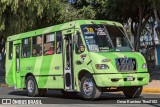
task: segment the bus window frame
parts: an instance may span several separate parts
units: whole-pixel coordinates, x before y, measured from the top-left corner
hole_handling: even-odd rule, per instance
[[[78,55],[83,53],[82,51],[82,53],[77,51],[80,49],[78,49],[80,45],[82,45],[85,46],[83,40],[83,38],[79,32],[77,35],[78,36],[77,41],[77,43],[75,45],[75,53]],[[80,43],[81,41],[81,44]]]
[[[51,33],[42,34],[43,38],[42,36],[42,45],[43,43],[42,50],[43,50],[42,54],[43,56],[54,55],[55,54],[55,40],[56,42],[55,34],[57,33],[53,32],[49,32]],[[53,47],[53,51],[54,53],[52,54],[44,54],[44,44],[48,44],[49,43],[53,43],[54,49]],[[51,34],[54,34],[54,41],[52,41],[44,43],[44,36],[49,35]]]
[[[36,35],[31,37],[31,57],[38,57],[43,56],[43,35],[45,34],[40,34],[42,35]],[[41,51],[42,51],[41,55],[39,55],[33,56],[33,46],[37,46],[37,45],[41,45]],[[41,44],[35,44],[33,45],[33,38],[36,38],[36,43],[37,41],[37,37],[40,36],[41,36],[42,40]]]
[[[31,51],[32,53],[31,49],[32,45],[31,47],[32,43],[31,45],[32,39],[31,37],[27,37],[28,38],[22,38],[21,41],[21,47],[20,45],[21,50],[21,56],[20,54],[21,58],[30,58],[31,56]],[[30,38],[30,53],[29,57],[25,57],[22,55],[23,53],[23,40],[25,39],[29,39]]]
[[[56,54],[62,54],[63,50],[63,32],[62,34],[63,30],[60,31],[56,31],[55,34],[55,50]],[[57,32],[61,32],[61,41],[60,52],[57,52]]]
[[[9,41],[8,46],[9,44],[9,48],[8,59],[11,60],[13,59],[13,41]]]

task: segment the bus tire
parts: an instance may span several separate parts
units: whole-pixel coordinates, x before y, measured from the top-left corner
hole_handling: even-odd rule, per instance
[[[83,99],[88,100],[95,100],[99,98],[101,94],[101,91],[100,90],[96,85],[92,77],[92,76],[89,75],[85,75],[81,80],[81,87],[80,88],[81,94],[83,98]]]
[[[141,94],[142,90],[142,86],[136,86],[132,87],[127,87],[123,89],[123,91],[124,95],[128,98],[138,98]]]
[[[26,90],[29,97],[35,97],[39,95],[38,87],[35,79],[33,76],[28,76],[26,82]]]

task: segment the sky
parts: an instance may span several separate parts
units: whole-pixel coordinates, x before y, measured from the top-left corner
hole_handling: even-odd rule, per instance
[[[69,3],[75,3],[77,1],[75,0],[68,0]]]

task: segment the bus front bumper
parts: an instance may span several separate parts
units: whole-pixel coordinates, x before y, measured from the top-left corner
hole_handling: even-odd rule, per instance
[[[135,74],[93,74],[93,77],[97,86],[100,87],[115,87],[130,86],[141,86],[145,85],[149,83],[149,73],[137,73]]]

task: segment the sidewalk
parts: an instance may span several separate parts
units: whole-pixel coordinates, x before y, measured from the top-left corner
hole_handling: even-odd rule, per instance
[[[160,93],[160,67],[156,67],[150,74],[151,78],[150,80],[151,80],[149,84],[143,87],[143,91],[141,92],[146,93]]]
[[[2,71],[2,69],[0,69],[0,87],[4,87],[8,86],[5,82],[5,73],[6,72]]]
[[[143,87],[143,89],[142,93],[160,93],[160,80],[152,80],[152,82],[151,82],[147,85]]]

